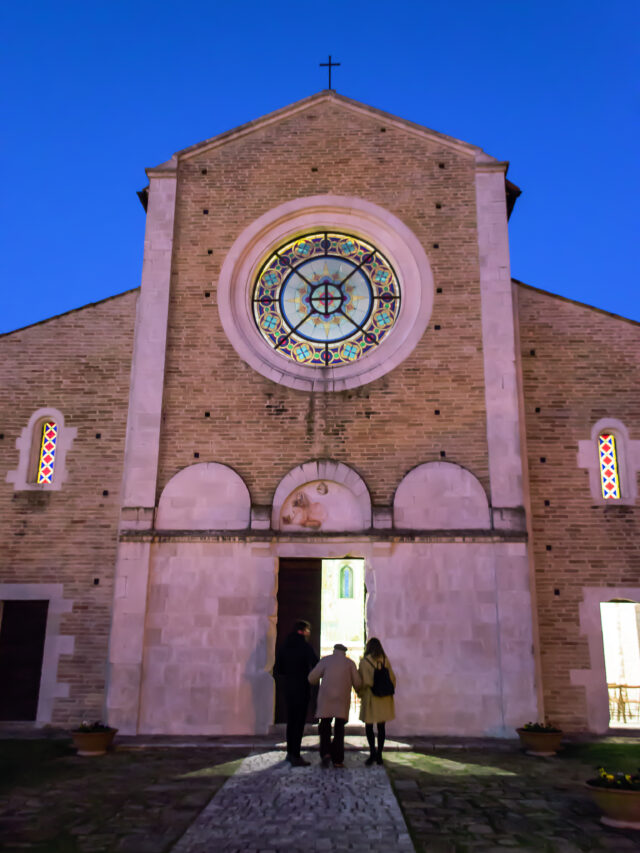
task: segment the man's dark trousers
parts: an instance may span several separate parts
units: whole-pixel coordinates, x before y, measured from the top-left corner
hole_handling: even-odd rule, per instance
[[[310,697],[310,691],[308,683],[294,683],[285,685],[285,699],[287,710],[286,738],[287,742],[287,755],[296,758],[300,757],[301,745]]]
[[[336,717],[337,718],[321,718],[319,725],[320,749],[321,757],[330,756],[334,764],[344,764],[344,732],[346,721],[345,719]],[[333,743],[331,741],[331,729],[332,719],[335,719]]]

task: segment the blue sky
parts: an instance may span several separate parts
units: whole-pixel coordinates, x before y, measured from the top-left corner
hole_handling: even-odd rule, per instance
[[[485,2],[380,2],[266,3],[170,2],[139,0],[37,2],[5,3],[0,20],[4,43],[0,55],[4,128],[2,226],[3,311],[0,331],[8,331],[139,285],[145,220],[135,192],[147,184],[144,169],[168,159],[173,152],[326,88],[326,70],[317,67],[330,54],[342,64],[334,73],[333,86],[340,93],[479,146],[497,158],[510,161],[509,178],[523,190],[510,223],[512,276],[536,286],[640,321],[638,286],[638,47],[640,5],[636,2],[493,0]]]

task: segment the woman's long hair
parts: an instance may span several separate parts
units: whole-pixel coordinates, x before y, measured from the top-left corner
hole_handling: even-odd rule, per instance
[[[372,636],[367,643],[364,652],[365,656],[369,656],[374,659],[387,657],[386,656],[380,640]]]

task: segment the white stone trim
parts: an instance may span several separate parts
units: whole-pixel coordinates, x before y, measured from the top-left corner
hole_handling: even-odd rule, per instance
[[[320,460],[307,462],[291,470],[280,482],[275,491],[272,503],[271,525],[274,530],[278,530],[280,526],[280,517],[283,505],[288,496],[296,489],[307,483],[319,480],[325,480],[342,484],[352,492],[360,509],[365,529],[370,527],[372,515],[370,495],[366,484],[357,472],[342,463],[328,460]]]
[[[43,725],[52,721],[53,707],[56,698],[65,698],[69,696],[70,686],[69,682],[58,682],[57,677],[60,654],[70,655],[74,652],[75,639],[73,635],[61,634],[60,626],[62,615],[72,611],[73,600],[64,599],[64,584],[6,583],[0,585],[0,600],[48,600],[48,606],[39,695],[36,716],[36,724]]]
[[[640,468],[640,440],[631,440],[626,426],[621,420],[611,417],[605,417],[597,421],[592,427],[590,439],[578,441],[577,467],[588,469],[590,491],[593,502],[599,505],[610,507],[621,505],[635,505],[637,498],[637,475]],[[608,431],[612,432],[616,439],[616,448],[621,497],[615,500],[606,499],[602,496],[598,440],[600,434]]]
[[[107,718],[109,724],[119,729],[122,734],[136,734],[138,730],[138,721],[144,647],[144,634],[151,553],[151,543],[133,543],[119,542],[117,555],[114,586],[114,598],[109,646],[106,694]]]
[[[6,476],[6,482],[14,483],[14,490],[55,491],[61,490],[63,484],[68,477],[68,470],[66,466],[66,457],[77,435],[77,428],[65,426],[64,415],[58,410],[52,407],[42,407],[32,414],[27,425],[16,440],[16,447],[19,451],[18,468],[8,472]],[[58,425],[58,429],[52,484],[44,483],[38,484],[32,478],[32,467],[39,451],[41,431],[37,429],[44,421],[50,419]]]
[[[175,173],[170,172],[152,176],[150,181],[141,288],[137,309],[131,377],[122,492],[122,507],[153,507],[155,502],[168,317],[171,266],[177,179]]]
[[[275,382],[304,391],[336,391],[363,385],[387,373],[399,364],[411,353],[426,330],[433,304],[433,277],[427,256],[418,239],[404,223],[384,208],[359,198],[330,195],[319,195],[285,202],[260,217],[245,229],[232,246],[223,263],[218,284],[218,310],[225,333],[239,356],[257,372]],[[266,256],[283,243],[299,234],[324,228],[346,231],[371,242],[386,255],[398,275],[402,296],[400,312],[394,328],[374,351],[354,363],[336,368],[314,368],[294,363],[271,349],[259,332],[252,316],[251,293],[257,273]]]
[[[583,599],[579,606],[580,635],[586,637],[588,642],[590,665],[589,669],[570,669],[570,678],[571,684],[585,687],[588,730],[593,733],[604,734],[609,730],[609,705],[605,664],[600,604],[615,599],[626,599],[640,603],[640,587],[584,587],[583,592]]]
[[[490,504],[495,508],[523,507],[523,467],[520,438],[513,301],[510,269],[505,189],[504,164],[476,164],[476,191],[485,385],[485,392],[491,497]]]

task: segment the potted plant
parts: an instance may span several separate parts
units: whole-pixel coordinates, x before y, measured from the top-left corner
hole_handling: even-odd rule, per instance
[[[79,727],[71,731],[73,742],[77,750],[77,754],[83,756],[95,756],[105,754],[110,747],[115,735],[118,730],[102,723],[98,721],[91,723],[87,721],[83,721]]]
[[[619,828],[627,828],[640,830],[640,771],[636,774],[626,774],[622,772],[609,772],[600,766],[597,778],[587,780],[586,785],[594,801],[603,814],[600,819],[603,824]]]
[[[560,747],[563,735],[562,730],[548,723],[528,722],[523,726],[516,729],[522,746],[528,754],[539,756],[554,756]]]

